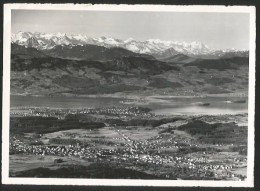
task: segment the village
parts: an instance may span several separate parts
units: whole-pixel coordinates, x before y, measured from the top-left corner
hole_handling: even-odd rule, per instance
[[[131,116],[146,117],[146,118],[154,116],[154,114],[153,113],[149,113],[150,109],[134,106],[125,106],[123,107],[112,107],[106,108],[108,107],[100,108],[73,108],[69,109],[59,108],[37,107],[28,107],[12,108],[10,112],[11,117],[12,116],[17,116],[24,117],[33,116],[52,117],[56,117],[59,119],[63,119],[69,114],[88,114],[109,115],[117,115],[123,118]]]

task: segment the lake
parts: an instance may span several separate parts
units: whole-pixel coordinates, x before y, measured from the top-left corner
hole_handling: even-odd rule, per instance
[[[11,108],[16,107],[39,107],[62,108],[96,108],[118,106],[118,107],[129,106],[141,106],[149,108],[156,114],[171,115],[207,115],[230,114],[234,114],[247,113],[248,106],[247,99],[248,98],[229,97],[185,97],[163,98],[165,97],[156,98],[150,97],[144,101],[134,100],[122,98],[102,97],[92,98],[94,97],[59,97],[27,96],[11,95],[10,100],[10,104]]]

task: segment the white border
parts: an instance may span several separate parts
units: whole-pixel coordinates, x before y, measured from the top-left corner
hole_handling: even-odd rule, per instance
[[[2,184],[24,184],[28,185],[32,184],[37,185],[91,185],[126,186],[168,186],[191,187],[195,186],[208,187],[254,187],[254,154],[255,150],[254,145],[254,126],[255,104],[255,41],[256,37],[255,14],[255,6],[183,6],[161,5],[103,5],[99,4],[95,5],[87,4],[83,5],[79,4],[4,4],[4,34],[3,38],[4,42],[3,67],[3,84],[2,133]],[[248,164],[247,181],[213,181],[181,180],[137,180],[115,179],[79,179],[57,178],[12,178],[8,177],[9,171],[9,124],[10,102],[10,56],[11,34],[11,9],[40,10],[78,10],[101,11],[133,11],[166,12],[209,12],[250,13],[250,39],[249,80],[248,113]]]

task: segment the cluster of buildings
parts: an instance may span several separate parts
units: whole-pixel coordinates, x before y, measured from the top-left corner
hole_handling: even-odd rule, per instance
[[[118,107],[90,108],[81,108],[77,109],[77,108],[72,109],[52,108],[32,107],[17,108],[13,108],[10,112],[11,117],[12,116],[19,116],[26,117],[31,116],[52,117],[56,117],[59,119],[63,119],[69,114],[89,114],[110,115],[119,115],[122,117],[134,116],[145,117],[150,117],[154,115],[155,114],[150,113],[139,107],[135,106],[120,106],[122,107]]]
[[[10,153],[22,153],[40,155],[42,156],[47,155],[51,155],[63,157],[66,156],[77,157],[89,159],[93,159],[104,156],[108,154],[113,154],[113,150],[107,150],[103,149],[99,150],[88,147],[81,146],[77,145],[67,145],[69,146],[61,145],[29,145],[19,140],[14,137],[12,137],[12,139],[10,143]]]
[[[73,109],[65,109],[57,108],[39,107],[23,107],[19,108],[12,108],[10,112],[11,117],[12,116],[27,117],[56,117],[59,119],[64,119],[67,114],[70,113],[70,114],[77,113],[77,110]]]
[[[77,113],[84,114],[94,114],[111,115],[130,116],[151,116],[155,114],[153,114],[148,112],[141,108],[137,106],[121,106],[119,107],[113,107],[95,108],[91,108],[79,110],[79,112]]]
[[[149,152],[152,149],[156,149],[155,146],[157,144],[151,143],[149,146],[149,141],[142,142],[130,139],[130,138],[122,133],[121,132],[121,136],[128,141],[123,145],[124,147],[119,147],[114,149],[94,148],[89,146],[77,145],[29,145],[21,141],[15,137],[12,137],[10,144],[10,153],[24,153],[38,155],[42,156],[47,155],[51,155],[63,157],[65,156],[72,157],[76,157],[87,160],[91,162],[103,160],[122,164],[123,163],[129,163],[137,165],[145,166],[147,168],[153,168],[159,165],[168,165],[175,169],[179,169],[181,175],[204,177],[210,176],[221,177],[218,173],[222,171],[221,176],[231,177],[236,177],[241,179],[245,178],[235,174],[230,171],[234,168],[232,163],[214,164],[209,162],[208,158],[204,157],[193,157],[179,156],[161,155],[160,152],[153,153]],[[234,159],[233,163],[238,162],[241,162],[240,159]],[[158,149],[159,152],[159,146]]]

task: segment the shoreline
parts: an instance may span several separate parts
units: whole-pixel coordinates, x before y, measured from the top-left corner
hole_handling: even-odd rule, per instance
[[[212,98],[217,97],[221,98],[225,97],[236,98],[234,97],[243,98],[248,98],[248,94],[241,93],[221,94],[211,94],[191,95],[159,95],[161,94],[153,95],[146,95],[126,94],[117,93],[113,94],[91,94],[87,95],[69,94],[51,95],[47,95],[27,94],[12,94],[11,92],[10,96],[22,96],[39,97],[43,97],[56,98],[60,97],[67,98],[115,98],[134,99],[145,99],[150,98],[155,99],[162,98],[160,99],[168,98],[166,99],[177,98]]]

